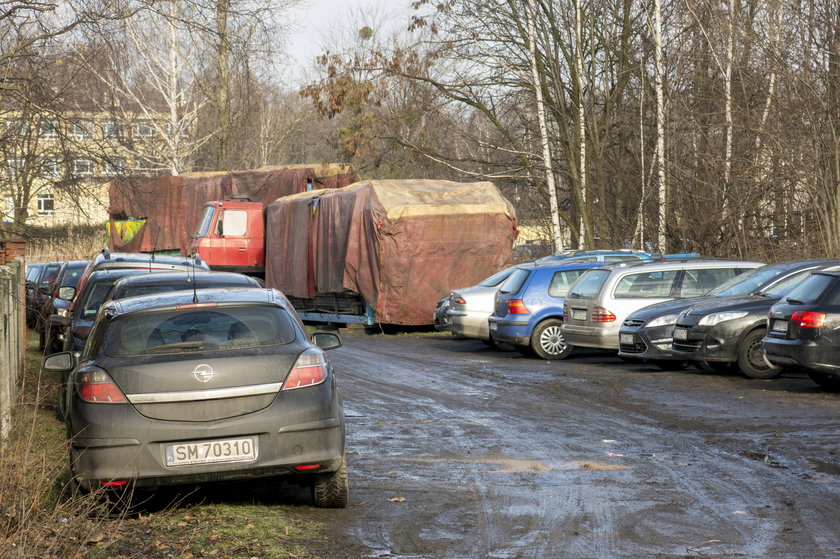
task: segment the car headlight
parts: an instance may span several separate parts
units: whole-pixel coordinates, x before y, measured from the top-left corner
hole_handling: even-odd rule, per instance
[[[655,327],[668,326],[675,325],[677,320],[678,314],[669,314],[658,317],[644,325],[650,328]]]
[[[721,322],[738,319],[745,317],[748,313],[747,311],[731,312],[727,312],[715,313],[704,316],[699,322],[698,325],[703,326],[713,326]]]

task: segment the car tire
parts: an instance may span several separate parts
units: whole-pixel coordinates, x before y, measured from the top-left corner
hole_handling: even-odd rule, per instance
[[[349,494],[349,488],[346,464],[346,458],[342,457],[341,463],[338,469],[334,472],[326,474],[320,474],[315,477],[312,486],[312,492],[314,505],[321,508],[343,508],[347,506]]]
[[[546,360],[557,359],[563,359],[571,353],[573,347],[565,343],[561,333],[562,321],[557,319],[547,319],[537,325],[532,332],[530,346],[536,356]]]
[[[762,341],[765,336],[765,329],[761,328],[749,332],[742,341],[738,349],[738,357],[737,361],[738,367],[745,376],[754,379],[770,379],[778,377],[783,369],[770,364],[765,355]]]
[[[840,391],[840,378],[830,375],[813,371],[809,371],[808,374],[811,379],[812,380],[819,385],[824,388],[831,391]]]
[[[48,334],[47,329],[48,331],[48,326],[45,325],[44,327],[40,328],[39,333],[39,339],[38,350],[45,354],[46,354],[47,340]]]

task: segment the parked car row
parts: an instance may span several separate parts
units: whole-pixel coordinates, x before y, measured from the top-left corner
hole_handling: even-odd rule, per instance
[[[51,317],[56,330],[65,329],[64,350],[45,356],[42,369],[59,375],[60,390],[58,408],[70,438],[70,459],[74,482],[84,491],[107,489],[111,495],[168,485],[273,476],[282,476],[311,488],[314,504],[324,507],[346,507],[348,495],[343,404],[325,351],[342,345],[337,334],[325,332],[310,335],[283,293],[265,288],[260,280],[239,274],[209,271],[200,259],[103,252],[90,262],[76,287],[64,287],[61,295],[71,301],[66,314]]]
[[[751,378],[767,379],[777,377],[786,366],[804,370],[820,385],[840,390],[840,353],[835,349],[840,338],[834,326],[840,323],[840,260],[805,260],[766,265],[753,261],[702,258],[696,256],[652,261],[608,263],[601,261],[585,263],[553,257],[499,271],[503,282],[492,276],[477,286],[453,290],[438,308],[449,306],[437,327],[462,337],[483,339],[494,345],[508,343],[523,353],[546,359],[565,359],[576,346],[614,350],[625,360],[643,360],[672,371],[693,364],[705,369],[736,370]],[[490,296],[495,304],[488,310]]]

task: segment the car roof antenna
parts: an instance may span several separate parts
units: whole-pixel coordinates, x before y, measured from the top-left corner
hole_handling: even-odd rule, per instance
[[[155,260],[155,254],[157,243],[158,238],[162,227],[158,224],[153,244],[153,249],[150,257],[149,266],[149,272],[152,273],[152,266]]]
[[[198,302],[197,290],[196,281],[196,269],[193,265],[193,267],[191,267],[192,271],[193,281],[193,304],[197,304]]]

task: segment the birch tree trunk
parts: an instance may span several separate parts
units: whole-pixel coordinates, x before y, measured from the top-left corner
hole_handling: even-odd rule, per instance
[[[552,226],[552,235],[555,253],[561,252],[563,247],[562,233],[560,226],[559,210],[548,131],[546,120],[542,83],[537,62],[536,43],[536,37],[533,8],[529,0],[526,11],[530,56],[530,64],[533,84],[536,97],[537,111],[540,133],[540,138],[545,169],[546,183],[548,191]]]
[[[592,226],[591,216],[589,215],[587,190],[586,153],[586,122],[584,108],[583,71],[583,64],[582,15],[581,0],[575,0],[575,80],[578,97],[577,110],[579,149],[579,188],[581,204],[580,213],[580,234],[578,238],[578,248],[582,249],[591,247],[593,243]]]
[[[659,227],[658,238],[658,250],[663,253],[667,252],[667,227],[668,190],[666,181],[665,162],[665,117],[663,71],[662,50],[661,42],[662,38],[661,19],[661,0],[654,0],[654,29],[655,63],[656,118],[657,127],[656,150],[656,160],[659,192],[658,194],[659,202],[658,223]]]

